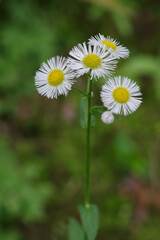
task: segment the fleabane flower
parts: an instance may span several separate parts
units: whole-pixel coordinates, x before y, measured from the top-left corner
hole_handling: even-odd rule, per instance
[[[37,88],[37,90],[40,94],[52,99],[56,98],[60,95],[67,95],[69,90],[71,90],[72,84],[74,83],[73,79],[75,75],[68,67],[66,58],[57,56],[47,60],[47,63],[43,62],[41,68],[36,72],[35,79],[35,84]]]
[[[89,40],[89,45],[102,47],[106,47],[104,48],[109,51],[112,57],[119,59],[120,58],[127,58],[129,55],[129,50],[125,47],[122,46],[122,45],[112,38],[108,36],[105,39],[104,35],[99,34],[94,37],[92,36]]]
[[[111,74],[116,67],[116,63],[117,63],[114,58],[110,56],[111,55],[107,52],[106,52],[105,48],[100,48],[96,46],[91,47],[90,44],[87,49],[86,43],[82,43],[84,44],[77,44],[79,45],[72,48],[72,49],[69,53],[71,57],[68,58],[68,64],[71,69],[75,71],[77,77],[89,72],[89,70],[91,75],[91,79],[93,78],[97,79],[101,77],[105,77],[111,75]]]
[[[108,80],[102,87],[101,95],[101,99],[105,107],[107,108],[114,113],[127,115],[133,113],[140,105],[142,101],[140,89],[138,85],[130,79],[127,77],[123,77],[119,76]]]

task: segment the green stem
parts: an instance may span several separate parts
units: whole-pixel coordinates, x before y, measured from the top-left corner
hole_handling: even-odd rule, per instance
[[[90,131],[91,115],[91,100],[92,84],[92,80],[90,80],[90,76],[88,74],[88,86],[87,90],[88,100],[87,117],[87,130],[86,153],[86,188],[85,201],[85,205],[88,209],[89,205],[89,201],[90,187]]]
[[[83,91],[78,88],[77,88],[73,86],[72,85],[72,89],[77,91],[87,97],[89,96]]]

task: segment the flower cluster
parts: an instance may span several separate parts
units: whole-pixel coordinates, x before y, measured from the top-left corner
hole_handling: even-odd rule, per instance
[[[118,59],[123,58],[127,58],[129,55],[129,50],[125,47],[121,45],[115,40],[109,37],[105,37],[100,34],[92,37],[88,40],[88,44],[85,43],[79,44],[71,49],[69,53],[70,56],[67,58],[57,56],[47,60],[47,63],[43,63],[39,70],[36,72],[35,79],[35,84],[39,93],[51,99],[56,98],[60,95],[67,95],[70,90],[75,82],[75,78],[77,78],[85,74],[89,73],[91,82],[93,78],[97,80],[102,77],[106,79],[106,81],[102,88],[100,95],[103,103],[107,111],[102,114],[101,118],[104,123],[109,124],[114,121],[114,114],[120,114],[127,115],[132,113],[138,108],[142,101],[140,89],[138,85],[127,77],[123,77],[119,76],[115,77],[111,77],[116,67]]]

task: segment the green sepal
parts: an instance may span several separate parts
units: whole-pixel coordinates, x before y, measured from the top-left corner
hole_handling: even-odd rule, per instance
[[[113,112],[114,119],[120,119],[120,116],[114,113]]]

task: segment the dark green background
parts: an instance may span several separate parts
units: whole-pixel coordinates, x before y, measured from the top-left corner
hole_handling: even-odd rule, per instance
[[[73,0],[0,0],[0,7],[0,240],[63,240],[67,239],[68,220],[70,216],[79,218],[76,206],[84,202],[85,172],[85,130],[80,128],[79,119],[79,105],[80,95],[74,91],[70,92],[67,98],[61,96],[56,100],[50,100],[38,94],[34,85],[34,75],[43,61],[57,55],[68,56],[68,52],[73,46],[86,40],[91,36],[100,33],[115,38],[130,49],[130,59],[120,60],[115,75],[127,76],[138,82],[143,93],[143,103],[137,111],[133,114],[115,121],[112,125],[105,125],[97,118],[96,126],[92,128],[91,155],[91,201],[99,206],[100,214],[100,228],[97,240],[160,240],[160,162],[160,113],[159,109],[160,97],[160,21],[160,2],[147,0],[98,0],[79,1]],[[94,86],[94,93],[93,104],[101,104],[99,95],[104,79],[100,79]],[[86,76],[77,80],[76,86],[86,90]]]

